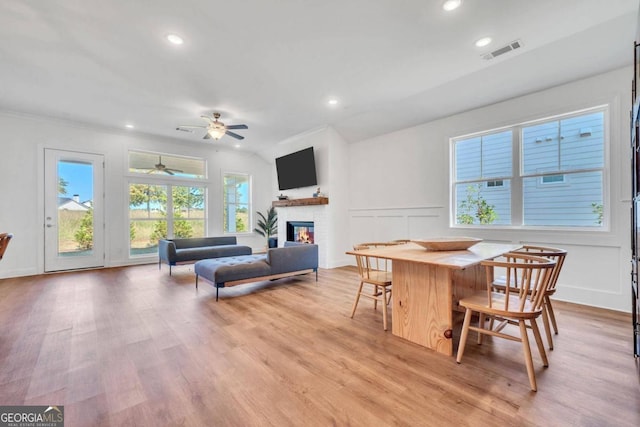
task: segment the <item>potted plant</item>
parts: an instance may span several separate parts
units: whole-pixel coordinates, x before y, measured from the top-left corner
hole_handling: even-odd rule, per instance
[[[278,229],[277,224],[277,212],[273,206],[266,211],[266,217],[262,212],[257,212],[259,218],[257,223],[257,227],[253,230],[262,236],[267,238],[268,248],[273,248],[277,247],[277,233]]]

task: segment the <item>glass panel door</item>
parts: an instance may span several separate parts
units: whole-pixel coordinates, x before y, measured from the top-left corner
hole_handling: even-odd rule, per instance
[[[45,271],[54,271],[104,266],[104,236],[102,196],[103,176],[103,156],[91,154],[45,149]]]

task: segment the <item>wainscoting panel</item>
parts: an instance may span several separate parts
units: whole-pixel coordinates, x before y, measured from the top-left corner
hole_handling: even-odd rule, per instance
[[[399,239],[417,239],[441,234],[437,230],[442,227],[444,208],[437,206],[431,207],[397,208],[359,209],[350,209],[349,213],[351,245],[364,242],[379,241],[389,241]]]
[[[407,224],[406,217],[399,215],[381,215],[376,218],[378,241],[384,242],[399,239],[406,239],[408,229]]]
[[[373,241],[377,238],[373,232],[376,228],[376,216],[357,215],[359,216],[351,216],[349,220],[350,222],[350,248],[357,244],[369,241]]]
[[[407,217],[408,227],[408,239],[423,239],[429,237],[436,237],[433,233],[438,229],[438,225],[441,220],[440,216],[436,214],[429,215],[410,215]]]

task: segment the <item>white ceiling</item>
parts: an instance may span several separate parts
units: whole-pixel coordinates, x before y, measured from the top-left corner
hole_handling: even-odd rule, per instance
[[[224,146],[236,141],[226,136],[219,141],[202,140],[203,132],[190,134],[174,130],[179,125],[203,125],[200,115],[220,111],[225,124],[248,124],[242,149],[260,151],[295,134],[331,124],[348,141],[356,141],[626,65],[632,62],[638,0],[464,0],[461,9],[446,13],[440,0],[175,0],[96,1],[92,0],[5,0],[0,3],[0,109],[54,117],[123,129],[126,122],[136,125],[133,131]],[[519,38],[524,47],[489,62],[480,56]],[[171,45],[163,38],[170,33],[180,34],[186,42],[180,47]],[[476,48],[472,42],[486,34],[495,40],[486,48]],[[334,95],[341,103],[329,108],[327,101]]]

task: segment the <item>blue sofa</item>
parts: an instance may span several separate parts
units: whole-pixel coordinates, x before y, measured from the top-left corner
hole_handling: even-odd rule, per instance
[[[317,282],[318,256],[318,246],[314,244],[306,244],[290,242],[285,242],[284,247],[268,249],[266,254],[224,257],[197,261],[194,267],[196,278],[196,289],[198,285],[198,278],[202,277],[216,287],[216,302],[218,298],[219,288],[233,286],[241,284],[266,280],[270,280],[315,272]]]
[[[237,245],[237,241],[235,236],[226,236],[222,237],[181,238],[159,240],[159,270],[163,262],[169,265],[169,272],[171,276],[171,267],[183,263],[187,263],[205,259],[234,256],[248,255],[252,255],[252,248],[248,246]]]

